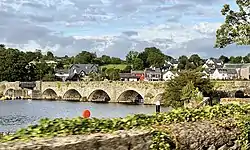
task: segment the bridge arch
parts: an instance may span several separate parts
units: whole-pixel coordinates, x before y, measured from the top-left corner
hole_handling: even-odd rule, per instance
[[[7,89],[4,94],[5,96],[14,97],[15,97],[15,90],[12,88],[8,89]]]
[[[163,103],[164,99],[164,93],[161,93],[157,94],[154,98],[154,102],[153,100],[154,105],[157,101],[160,101],[161,105]]]
[[[42,94],[42,98],[45,99],[54,100],[58,98],[56,97],[58,97],[56,92],[55,91],[55,90],[49,88],[45,90],[44,91]]]
[[[88,97],[88,101],[95,102],[109,102],[111,99],[108,93],[104,90],[100,89],[95,89],[97,90],[92,91],[90,95]]]
[[[72,89],[70,89],[64,93],[63,98],[65,100],[81,100],[82,96],[81,96],[80,92],[76,91],[78,90]]]
[[[239,90],[235,92],[235,98],[244,98],[245,96],[244,97],[244,92],[241,90]]]
[[[139,104],[144,103],[144,99],[143,95],[138,92],[134,90],[127,90],[123,92],[122,92],[117,99],[117,102],[122,103],[134,103]]]

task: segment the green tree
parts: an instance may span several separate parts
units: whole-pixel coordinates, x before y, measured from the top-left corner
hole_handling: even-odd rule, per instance
[[[238,57],[231,56],[230,59],[230,63],[241,63],[242,61],[242,56],[236,56]]]
[[[53,68],[49,66],[48,65],[45,61],[41,61],[41,62],[36,64],[36,68],[35,72],[36,70],[36,76],[37,74],[36,79],[39,80],[46,80],[50,81],[54,80],[55,76],[54,78],[55,71],[54,73],[54,68]]]
[[[122,60],[121,59],[116,57],[112,57],[111,60],[111,64],[121,64],[122,62]]]
[[[147,61],[148,55],[144,50],[143,52],[139,53],[138,58],[140,58],[143,62],[143,68],[147,68],[151,66],[150,65]]]
[[[249,45],[250,43],[250,16],[250,1],[248,0],[236,0],[236,2],[239,8],[238,12],[231,9],[229,4],[225,4],[222,10],[221,11],[222,15],[225,16],[225,23],[220,26],[216,33],[216,42],[215,47],[219,48],[223,48],[230,44],[234,43],[238,45]]]
[[[185,69],[187,64],[189,63],[188,58],[187,56],[183,55],[179,57],[178,61],[179,63],[178,62],[178,67],[176,68],[183,70]]]
[[[28,62],[26,58],[26,56],[24,52],[20,52],[19,50],[15,49],[7,48],[9,49],[1,48],[0,55],[0,81],[25,81],[27,80],[28,72]]]
[[[46,56],[46,60],[54,60],[54,54],[50,51],[48,51]]]
[[[100,57],[98,57],[94,59],[93,62],[94,64],[98,64],[99,66],[103,65],[103,63]]]
[[[104,55],[103,54],[101,58],[102,64],[110,64],[111,63],[111,59],[110,56]]]
[[[82,51],[82,52],[77,55],[76,55],[75,59],[75,63],[82,64],[84,64],[93,63],[96,57],[96,54],[85,51]]]
[[[219,57],[219,61],[220,59],[223,63],[227,63],[231,60],[229,58],[223,55],[222,55]]]
[[[120,74],[120,70],[119,69],[109,68],[105,70],[106,77],[110,80],[115,81],[120,79],[119,72]]]
[[[197,107],[202,100],[203,100],[203,96],[201,92],[199,91],[198,87],[195,87],[192,81],[190,82],[188,82],[186,86],[183,87],[181,91],[181,101],[183,101],[185,107],[189,107],[194,108],[192,107]]]
[[[243,59],[244,63],[250,63],[250,58],[248,56],[244,56]]]
[[[0,49],[5,49],[5,45],[4,44],[0,44]]]
[[[126,56],[126,61],[128,64],[132,64],[137,57],[138,59],[139,53],[140,52],[134,51],[129,51],[129,52]]]
[[[62,61],[59,61],[56,66],[56,69],[64,69],[64,65]]]
[[[203,65],[204,64],[203,61],[198,54],[194,54],[190,56],[189,61],[190,62],[193,64],[191,68],[195,69],[196,68]]]
[[[188,101],[192,99],[193,97],[193,92],[195,89],[194,85],[192,81],[191,81],[189,82],[188,82],[186,86],[184,86],[181,90],[181,101]]]
[[[247,56],[248,57],[250,58],[250,53],[248,53]]]
[[[56,79],[55,78],[55,74],[51,73],[53,72],[48,72],[47,74],[43,75],[43,76],[42,80],[45,81],[55,81]]]
[[[134,62],[133,60],[132,66],[133,70],[143,70],[144,66],[143,68],[143,61],[139,58],[135,58]]]
[[[30,64],[26,66],[27,74],[25,77],[24,81],[36,81],[37,80],[36,75],[37,77],[36,72],[36,66],[34,64]]]
[[[37,59],[37,57],[38,57],[36,52],[28,52],[30,51],[26,52],[26,56],[25,56],[28,62],[35,61],[37,61],[41,58]]]
[[[87,76],[89,76],[90,80],[95,81],[103,81],[104,78],[103,78],[102,74],[98,73],[91,73]]]
[[[128,65],[120,72],[125,73],[130,73],[132,69],[133,68],[129,65]]]
[[[160,50],[160,49],[155,48],[157,47],[148,47],[150,48],[145,48],[145,51],[147,55],[147,61],[150,66],[157,67],[162,67],[164,65],[165,61],[165,56]]]
[[[42,57],[43,59],[43,56],[41,50],[36,49],[35,54],[34,52],[35,56],[35,61],[39,61]]]
[[[187,70],[180,72],[178,76],[172,79],[168,82],[166,83],[167,85],[167,87],[163,97],[164,97],[164,103],[166,106],[177,107],[183,107],[184,105],[185,100],[183,100],[183,98],[184,96],[179,93],[182,93],[184,89],[183,89],[188,83],[192,82],[193,86],[194,84],[195,90],[197,87],[199,91],[201,91],[204,96],[207,96],[211,94],[212,92],[213,86],[209,79],[207,78],[203,78],[204,76],[204,74],[196,70],[186,71]]]

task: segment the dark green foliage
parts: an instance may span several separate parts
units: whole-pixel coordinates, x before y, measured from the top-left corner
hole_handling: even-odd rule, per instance
[[[102,55],[101,60],[101,61],[103,65],[106,64],[111,64],[111,60],[110,56],[104,55]]]
[[[128,65],[124,68],[126,69],[121,70],[122,73],[130,73],[132,69],[133,68],[129,65]]]
[[[214,121],[218,126],[225,127],[232,126],[239,127],[242,131],[241,137],[239,137],[240,142],[245,145],[249,144],[248,134],[250,127],[250,120],[249,116],[250,112],[250,105],[235,105],[231,104],[229,105],[218,105],[211,107],[206,107],[199,109],[175,109],[168,113],[160,113],[151,115],[147,115],[141,114],[130,116],[124,118],[104,119],[95,119],[97,118],[85,119],[80,117],[71,119],[63,119],[59,118],[52,120],[46,119],[41,119],[39,125],[32,125],[24,129],[19,130],[15,134],[2,137],[1,142],[4,142],[16,140],[28,140],[37,137],[47,137],[62,136],[73,135],[86,134],[100,132],[106,133],[120,130],[139,129],[146,129],[150,130],[153,137],[153,142],[150,148],[154,150],[165,149],[171,149],[175,147],[173,140],[170,135],[170,133],[166,127],[171,124],[183,122],[193,122],[197,121],[206,120]],[[226,120],[228,119],[234,120],[233,124],[226,124],[228,123],[219,120]]]
[[[28,66],[28,62],[25,56],[25,53],[20,51],[16,49],[8,49],[2,48],[0,51],[0,81],[10,81],[23,80],[21,81],[27,80],[25,76],[27,75],[28,69],[26,66]]]
[[[183,55],[179,57],[178,62],[179,62],[178,65],[178,69],[183,70],[192,70],[196,69],[200,67],[204,64],[204,62],[200,57],[198,54],[194,54],[192,55],[188,58],[187,56]]]
[[[147,60],[146,60],[149,65],[155,67],[160,67],[164,65],[165,61],[165,55],[160,51],[162,50],[155,48],[157,47],[148,47],[150,48],[145,48],[145,50],[144,50],[147,56]]]
[[[250,7],[250,1],[248,0],[236,0],[236,2],[239,8],[238,12],[231,10],[230,6],[226,3],[221,11],[222,15],[225,16],[225,23],[221,25],[219,29],[217,30],[215,47],[219,48],[223,48],[230,44],[234,43],[238,45],[250,45],[250,19],[249,21],[250,14],[250,10],[249,5]]]
[[[43,60],[54,60],[55,59],[54,54],[50,51],[46,52],[48,53],[43,57]]]
[[[118,80],[120,79],[119,72],[120,74],[120,70],[119,69],[109,68],[105,70],[105,74],[107,79],[111,80],[115,80],[113,81]]]
[[[55,75],[54,68],[50,66],[46,63],[43,61],[41,62],[36,64],[35,72],[36,76],[36,78],[34,79],[38,80],[53,81],[55,80],[54,73]]]
[[[235,56],[237,57],[231,56],[230,59],[230,63],[242,63],[243,58],[241,57],[243,56]]]
[[[144,69],[143,62],[140,58],[135,58],[132,64],[133,68],[133,70],[143,70]]]
[[[164,103],[166,106],[177,107],[183,107],[184,105],[184,100],[181,99],[181,93],[183,88],[190,82],[192,82],[195,88],[198,88],[203,94],[205,96],[209,95],[212,91],[213,86],[209,79],[205,78],[202,77],[206,76],[202,73],[195,70],[191,71],[183,71],[179,73],[179,76],[178,76],[166,83],[167,85],[166,92],[165,90],[164,97]]]
[[[227,63],[231,60],[229,58],[223,55],[222,55],[219,57],[219,61],[220,59],[223,63]]]
[[[76,56],[74,62],[74,63],[79,64],[84,64],[93,63],[95,58],[96,58],[96,54],[85,51],[83,51],[77,55]]]
[[[136,58],[138,58],[139,52],[135,51],[129,51],[129,52],[126,57],[126,62],[129,64],[133,64],[133,63]]]

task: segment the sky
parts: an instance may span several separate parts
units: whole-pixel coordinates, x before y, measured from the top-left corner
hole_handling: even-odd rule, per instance
[[[230,4],[233,8],[237,8],[234,0],[0,0],[0,42],[6,45],[7,47],[18,48],[25,51],[33,51],[36,49],[40,49],[44,52],[51,50],[55,55],[62,56],[66,55],[70,56],[75,55],[83,50],[95,52],[99,55],[107,55],[124,58],[130,50],[142,51],[146,47],[156,47],[162,50],[166,54],[175,57],[182,55],[198,54],[203,57],[218,57],[223,54],[228,56],[245,55],[250,51],[250,47],[232,45],[224,49],[214,49],[215,37],[216,30],[224,21],[224,17],[220,14],[221,9],[225,3]]]

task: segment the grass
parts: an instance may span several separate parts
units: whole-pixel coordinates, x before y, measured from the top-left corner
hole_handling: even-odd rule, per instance
[[[123,70],[128,66],[125,64],[109,64],[107,65],[101,66],[101,69],[104,68],[110,69],[111,68]]]

